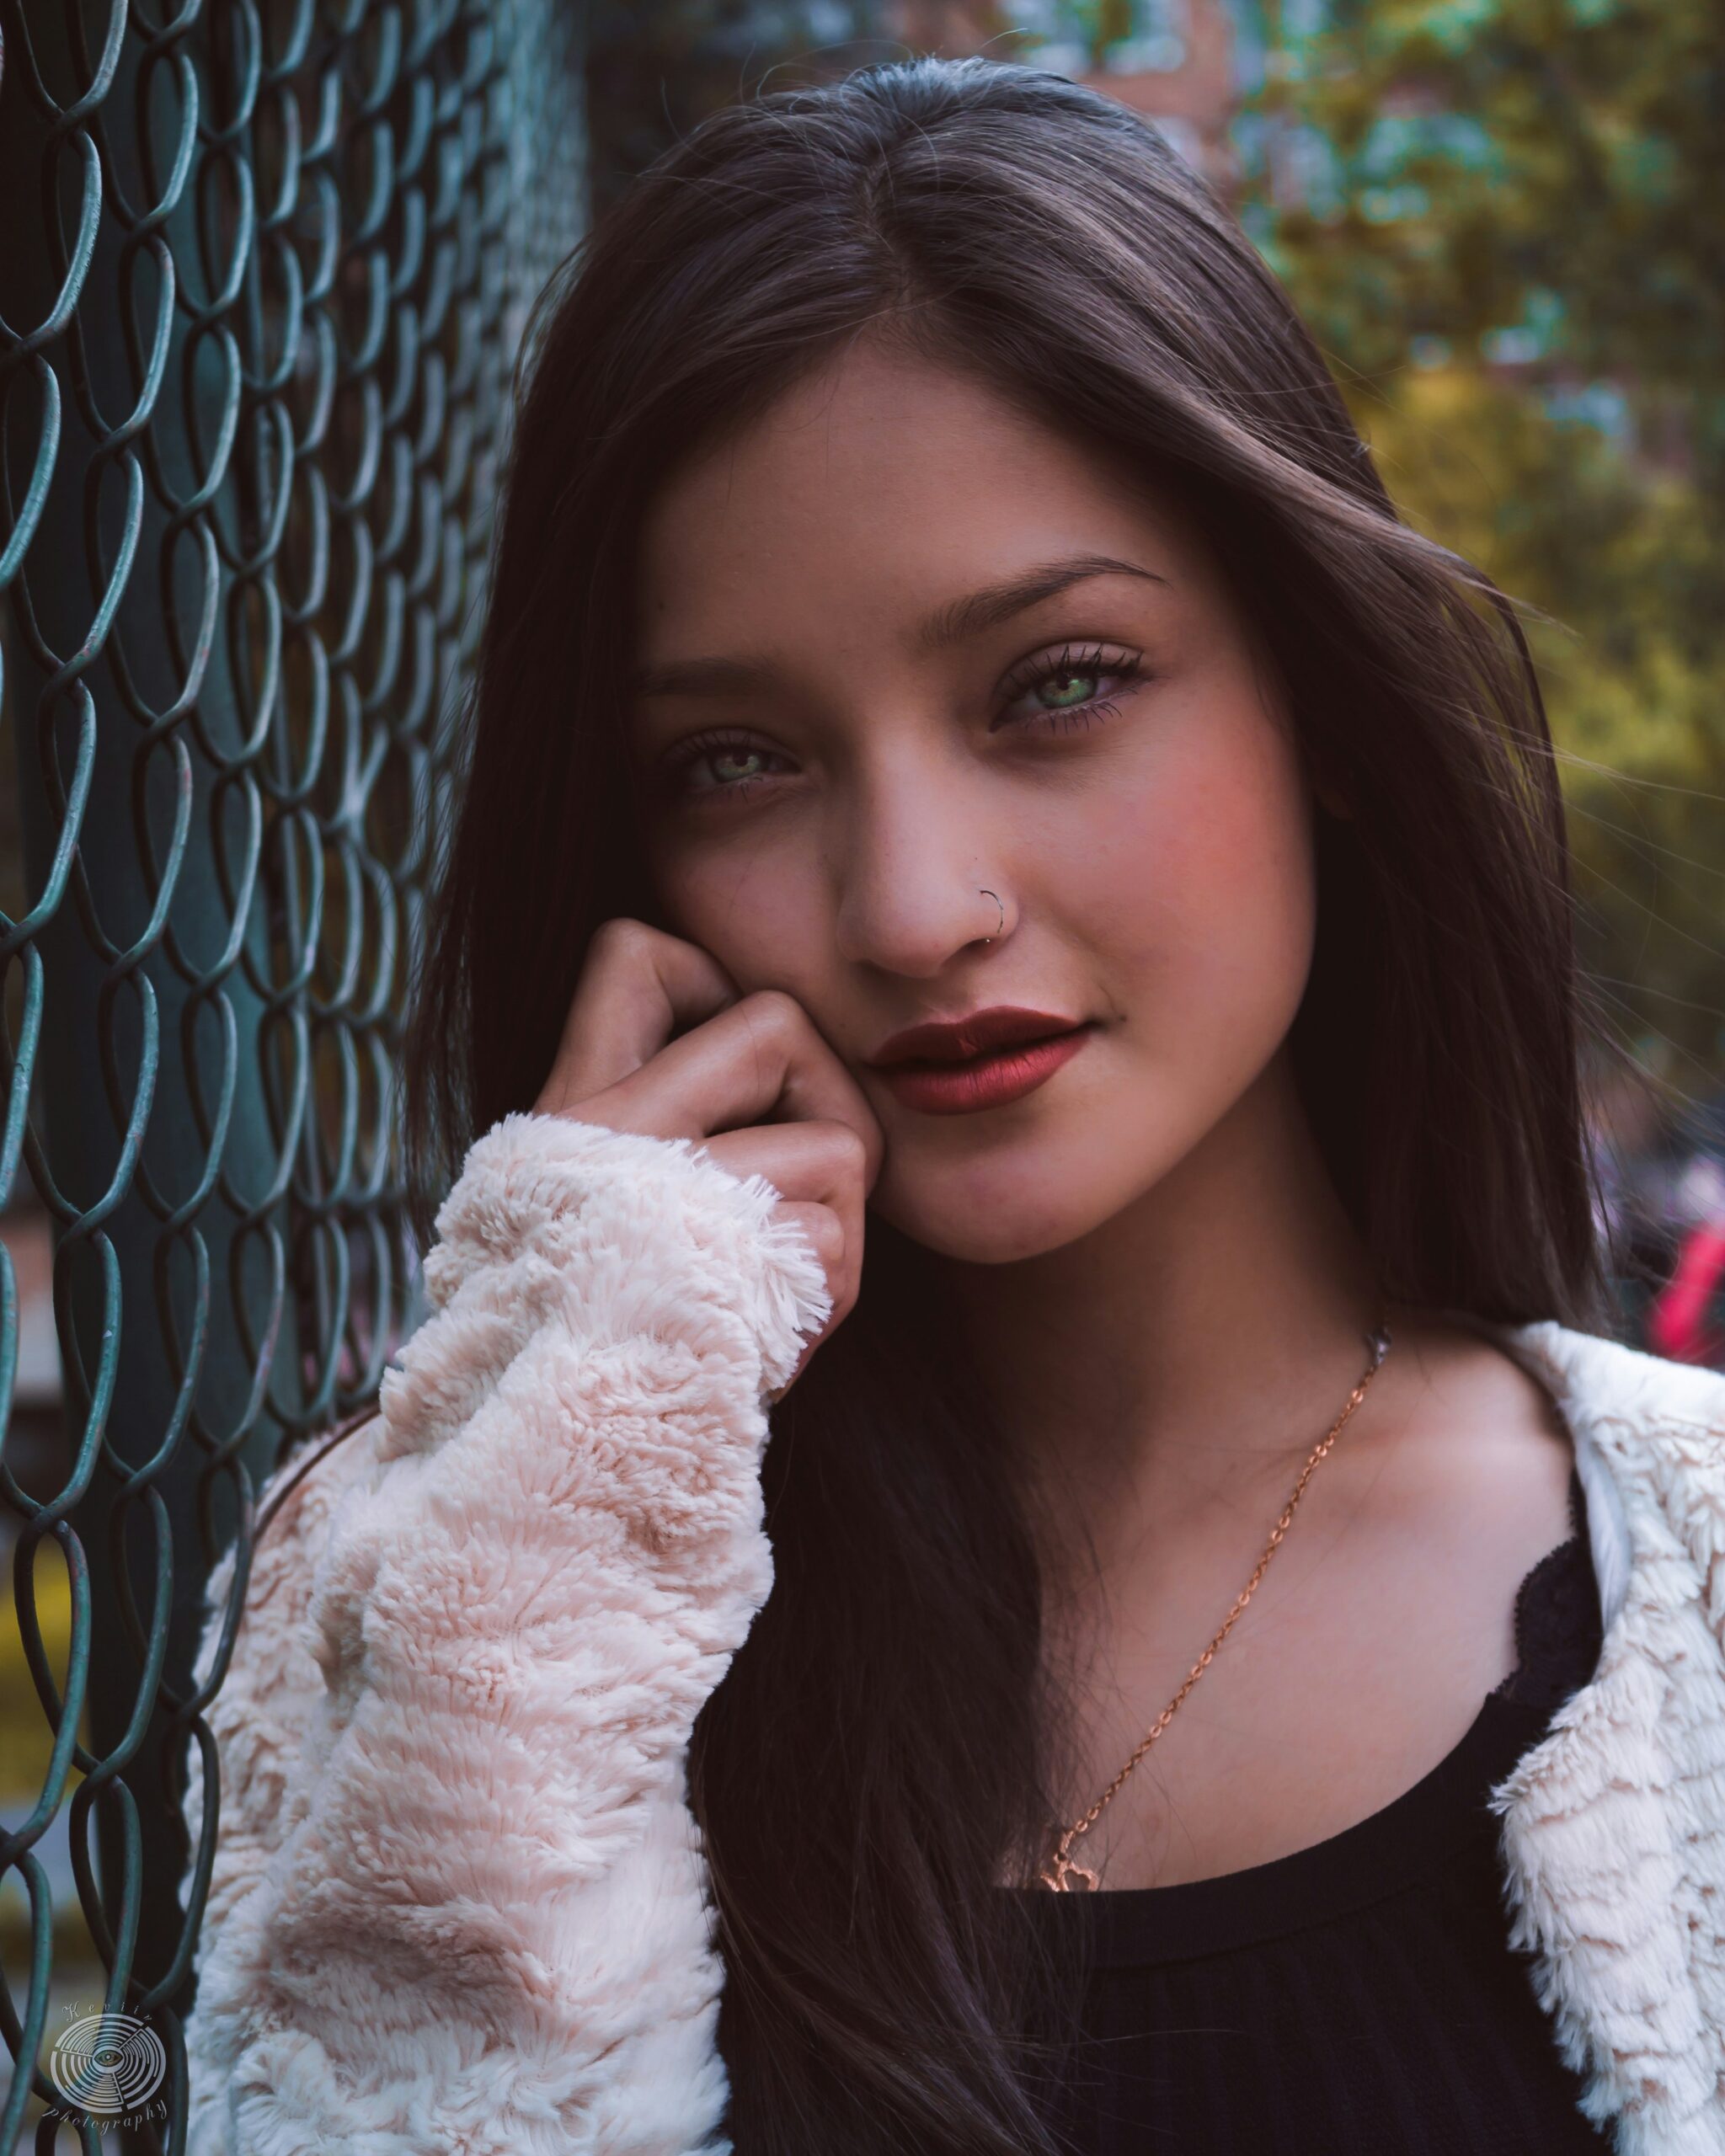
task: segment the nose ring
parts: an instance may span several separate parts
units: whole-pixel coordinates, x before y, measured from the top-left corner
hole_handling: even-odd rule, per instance
[[[1003,927],[1004,917],[1004,909],[996,894],[990,890],[983,890],[980,894],[994,897],[999,914],[999,919],[996,933],[999,934]],[[992,936],[981,939],[986,943],[991,942],[994,939]]]

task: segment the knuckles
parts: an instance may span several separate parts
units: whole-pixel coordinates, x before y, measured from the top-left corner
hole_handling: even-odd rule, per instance
[[[602,921],[593,931],[589,946],[590,955],[602,957],[607,960],[626,961],[634,956],[651,952],[663,939],[663,932],[635,917],[615,915]]]
[[[825,1126],[835,1167],[859,1181],[867,1177],[872,1150],[863,1134],[853,1125],[847,1123],[836,1122]]]
[[[809,1051],[811,1043],[825,1044],[807,1010],[796,995],[783,988],[766,986],[744,994],[729,1005],[733,1052],[785,1062]],[[867,1192],[879,1147],[852,1123],[836,1118],[782,1126],[799,1132],[801,1144],[809,1147],[832,1182]],[[589,963],[622,973],[650,967],[669,945],[681,945],[682,940],[631,915],[606,916],[594,930],[589,946]],[[650,1086],[654,1059],[606,1088],[583,1082],[579,1056],[569,1058],[565,1052],[545,1091],[558,1093],[558,1107],[564,1113],[603,1091],[633,1094]]]
[[[784,990],[769,987],[750,992],[734,1008],[752,1033],[759,1027],[772,1038],[782,1041],[804,1038],[810,1024],[805,1010],[794,996]]]

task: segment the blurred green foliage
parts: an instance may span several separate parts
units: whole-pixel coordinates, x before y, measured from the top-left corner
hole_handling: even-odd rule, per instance
[[[1361,371],[1378,376],[1402,366],[1416,338],[1435,334],[1471,354],[1498,331],[1527,331],[1526,352],[1587,376],[1633,376],[1642,394],[1688,405],[1696,451],[1717,485],[1725,468],[1725,17],[1712,0],[1373,0],[1337,7],[1328,29],[1290,37],[1271,8],[1266,80],[1249,109],[1321,137],[1305,201],[1272,214],[1267,251],[1298,280],[1308,314]]]
[[[1725,598],[1719,572],[1725,520],[1725,13],[1710,0],[1355,0],[1300,34],[1279,5],[1267,10],[1264,77],[1236,123],[1244,166],[1242,215],[1330,355],[1391,488],[1411,520],[1477,561],[1542,616],[1528,622],[1566,766],[1589,958],[1605,1008],[1625,1036],[1665,1049],[1672,1078],[1688,1091],[1716,1083],[1725,1061]]]

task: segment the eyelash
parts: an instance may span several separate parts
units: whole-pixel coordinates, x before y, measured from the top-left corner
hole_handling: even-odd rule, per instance
[[[1127,685],[1128,691],[1147,678],[1140,652],[1111,656],[1103,646],[1074,652],[1069,644],[1057,658],[1039,659],[1010,676],[1005,686],[1008,702],[1048,682],[1069,675],[1117,676]],[[681,784],[686,771],[706,758],[733,750],[772,755],[775,751],[758,751],[746,736],[718,730],[691,738],[665,775],[665,788],[674,798],[692,800],[703,792],[708,798],[745,796],[775,774],[762,774],[690,791]],[[1045,723],[1047,730],[1058,734],[1117,716],[1119,707],[1114,698],[1097,696],[1079,705],[1035,713],[1033,723]]]

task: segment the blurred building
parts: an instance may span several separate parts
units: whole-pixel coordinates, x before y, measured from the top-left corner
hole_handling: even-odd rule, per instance
[[[1130,18],[1130,29],[1108,46],[1102,67],[1089,66],[1084,46],[1055,35],[1033,57],[1033,64],[1055,67],[1103,91],[1151,119],[1178,152],[1225,192],[1231,192],[1238,169],[1229,130],[1242,91],[1253,77],[1260,43],[1253,24],[1231,0],[1134,0],[1119,12]],[[1055,8],[1047,11],[1056,18],[1070,11]]]
[[[857,67],[926,52],[953,56],[979,54],[1055,71],[1092,83],[1153,120],[1180,154],[1230,195],[1239,179],[1239,158],[1230,133],[1242,97],[1263,79],[1266,26],[1260,0],[756,0],[756,5],[724,4],[724,0],[590,1],[588,136],[593,151],[589,192],[601,214],[641,166],[713,109],[774,81],[837,77]],[[1278,20],[1302,35],[1319,25],[1327,0],[1283,0]]]
[[[980,5],[974,0],[904,0],[886,10],[895,36],[911,50],[1009,56],[1089,83],[1152,120],[1180,154],[1226,193],[1237,180],[1237,158],[1231,140],[1230,126],[1243,91],[1260,77],[1263,39],[1256,0],[1120,0],[1113,7],[1077,8],[1058,0],[1020,0],[1020,4]],[[1100,43],[1106,55],[1099,66],[1092,56]]]

